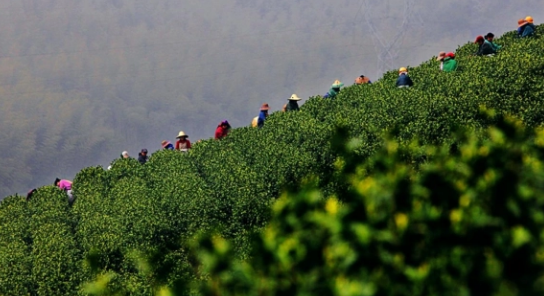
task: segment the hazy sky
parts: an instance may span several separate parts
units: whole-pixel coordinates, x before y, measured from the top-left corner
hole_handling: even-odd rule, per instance
[[[453,51],[477,35],[492,32],[498,35],[517,28],[517,19],[532,15],[538,24],[544,19],[544,0],[431,1],[427,0],[384,1],[262,0],[164,1],[121,0],[71,1],[65,0],[1,0],[0,75],[0,105],[0,146],[9,157],[0,169],[0,177],[5,178],[0,196],[16,191],[22,193],[33,187],[51,183],[55,176],[71,179],[83,166],[106,165],[125,149],[135,157],[140,148],[158,150],[162,139],[173,141],[179,130],[184,130],[194,140],[212,137],[218,122],[227,118],[234,127],[248,125],[263,102],[269,103],[274,111],[279,109],[294,92],[303,99],[325,93],[336,78],[350,86],[357,75],[365,74],[375,81],[385,71],[408,65],[415,66],[442,51]],[[50,116],[42,121],[30,121],[21,128],[30,142],[20,147],[12,144],[20,139],[11,134],[10,118],[29,115],[35,118]],[[40,135],[56,127],[55,139],[59,154],[39,153],[19,159],[19,155],[39,150]],[[71,118],[57,124],[53,110],[76,104]],[[82,153],[68,164],[61,165],[61,155]],[[5,94],[18,94],[17,104],[8,103]],[[43,100],[57,101],[38,109],[36,104]],[[77,135],[90,140],[72,141],[67,135]]]

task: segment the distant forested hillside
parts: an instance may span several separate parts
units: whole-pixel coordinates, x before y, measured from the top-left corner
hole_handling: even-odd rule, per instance
[[[474,6],[471,0],[451,3],[420,2],[400,5],[389,0],[378,3],[345,1],[332,3],[325,1],[188,1],[95,1],[33,0],[13,1],[1,0],[0,5],[0,147],[0,197],[51,183],[56,176],[71,179],[82,167],[100,164],[106,166],[125,149],[134,157],[141,148],[158,149],[161,139],[172,140],[181,129],[194,139],[211,137],[218,122],[226,118],[236,127],[247,125],[265,100],[276,111],[293,92],[304,98],[326,92],[333,80],[340,79],[349,85],[357,75],[368,74],[375,81],[381,73],[378,66],[386,70],[425,60],[440,50],[453,50],[461,40],[472,39],[475,32],[510,30],[518,18],[530,12],[544,11],[541,1],[527,0],[520,3],[483,1]]]

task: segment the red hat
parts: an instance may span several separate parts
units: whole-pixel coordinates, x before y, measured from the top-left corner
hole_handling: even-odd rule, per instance
[[[261,111],[265,111],[269,110],[269,105],[266,103],[262,105],[260,109]]]
[[[455,58],[455,54],[452,52],[450,52],[446,54],[446,57]]]
[[[483,41],[484,41],[484,37],[480,35],[478,37],[477,35],[475,42],[473,43],[477,43]]]

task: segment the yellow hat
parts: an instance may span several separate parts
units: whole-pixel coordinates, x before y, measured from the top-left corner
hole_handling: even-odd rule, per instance
[[[533,18],[530,16],[528,16],[524,19],[529,23],[533,23]]]
[[[345,85],[341,82],[342,81],[337,80],[336,79],[332,85],[332,88],[339,88]]]
[[[407,71],[406,67],[401,67],[399,70],[399,72],[407,72]]]
[[[189,136],[182,131],[181,130],[176,138],[188,137]]]
[[[296,94],[292,94],[292,95],[289,99],[289,100],[298,101],[302,99],[300,98],[299,98]]]

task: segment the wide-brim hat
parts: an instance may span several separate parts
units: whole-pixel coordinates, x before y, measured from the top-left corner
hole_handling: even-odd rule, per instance
[[[188,136],[187,133],[186,135],[184,131],[180,131],[177,137],[176,138],[188,137]]]
[[[300,98],[295,94],[292,94],[292,95],[288,100],[296,101],[300,101],[302,99]]]
[[[407,72],[407,68],[406,67],[402,67],[400,68],[399,69],[399,73],[403,72]]]
[[[161,142],[161,145],[164,149],[169,143],[170,145],[170,142],[166,140],[164,140]]]
[[[344,84],[338,80],[335,80],[333,84],[332,83],[332,88],[339,88],[344,86]]]
[[[527,16],[525,19],[526,22],[527,20],[527,22],[532,24],[534,21],[532,17],[531,16]]]
[[[527,20],[521,19],[518,21],[518,27],[521,27],[529,23],[530,22],[525,21]]]
[[[436,60],[439,61],[445,58],[446,54],[446,53],[447,52],[441,51],[438,56]]]
[[[262,105],[260,109],[262,111],[268,111],[270,108],[268,104],[266,103]]]

